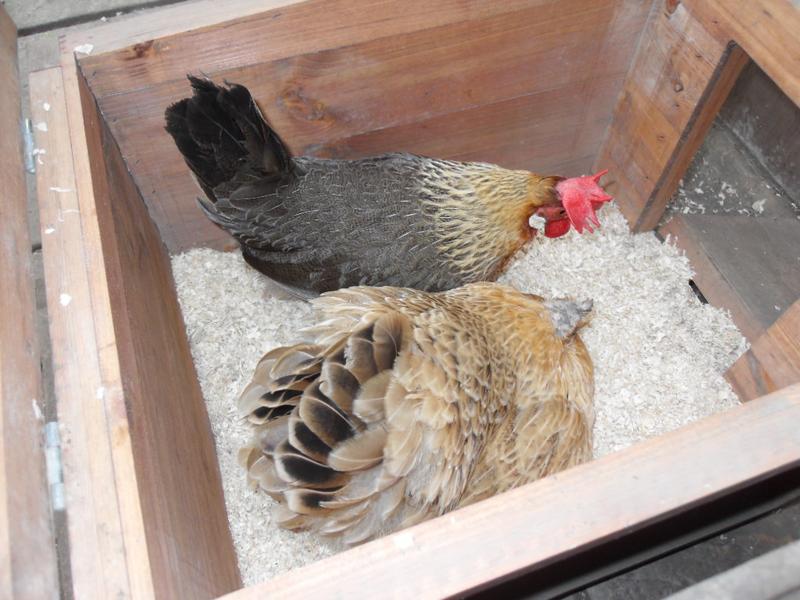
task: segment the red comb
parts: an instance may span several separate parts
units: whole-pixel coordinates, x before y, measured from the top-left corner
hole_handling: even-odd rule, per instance
[[[599,227],[599,221],[595,212],[602,204],[613,199],[612,196],[608,195],[599,184],[600,179],[609,171],[607,169],[590,176],[575,177],[563,180],[556,185],[556,189],[560,196],[562,203],[573,226],[581,234],[585,227],[589,232],[593,232],[595,227]]]

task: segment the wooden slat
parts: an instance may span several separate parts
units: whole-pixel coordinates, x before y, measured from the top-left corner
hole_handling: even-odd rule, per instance
[[[154,595],[163,598],[212,598],[241,586],[235,552],[229,529],[212,432],[192,360],[173,281],[169,259],[139,193],[82,77],[78,83],[86,142],[83,161],[90,170],[93,194],[85,198],[96,213],[94,229],[100,235],[87,243],[96,250],[102,248],[107,284],[96,293],[108,294],[113,322],[113,338],[108,341],[116,346],[125,409],[113,417],[119,422],[111,432],[115,437],[122,429],[130,435],[135,469],[116,481],[118,490],[137,485]],[[133,576],[137,563],[127,565]]]
[[[124,476],[120,456],[130,453],[129,440],[122,429],[112,444],[107,426],[109,412],[120,407],[121,386],[119,378],[102,372],[99,364],[96,319],[102,319],[104,305],[93,303],[91,279],[103,277],[103,269],[98,267],[94,248],[85,243],[73,159],[73,152],[61,69],[56,68],[30,74],[31,109],[34,121],[47,124],[47,131],[37,131],[37,146],[45,151],[37,168],[37,183],[54,368],[54,383],[62,435],[62,445],[74,598],[129,597],[138,587],[128,579],[127,559],[133,557],[143,561],[140,573],[147,568],[146,554],[138,554],[133,540],[127,549],[122,534],[126,517],[130,528],[134,519],[123,514],[126,501],[136,504],[137,488],[124,487],[120,490],[131,496],[120,505],[116,485],[115,468]],[[114,352],[113,342],[104,351],[106,357]]]
[[[195,205],[196,188],[163,126],[163,108],[190,92],[184,76],[187,66],[215,77],[247,84],[273,124],[296,154],[351,157],[401,150],[443,157],[497,162],[505,166],[575,175],[588,169],[609,122],[611,111],[633,52],[648,6],[636,0],[516,0],[512,2],[420,2],[409,6],[392,2],[340,0],[323,8],[332,18],[317,19],[321,7],[314,0],[232,24],[158,40],[147,50],[128,50],[80,59],[80,64],[167,245],[172,253],[200,245],[224,246],[231,238],[209,223]],[[238,56],[220,52],[220,43],[236,34]]]
[[[181,34],[157,38],[114,52],[81,57],[81,65],[97,99],[185,77],[187,69],[201,69],[207,74],[290,58],[294,56],[361,44],[375,39],[395,36],[470,20],[475,21],[537,5],[542,7],[542,20],[552,19],[557,0],[508,0],[504,2],[445,0],[433,3],[422,0],[410,0],[400,3],[387,0],[307,0],[303,2],[281,2],[265,5],[260,13],[241,18],[236,13],[228,13],[234,20],[200,29],[193,29]],[[599,6],[608,6],[612,0],[600,0]],[[564,0],[568,5],[576,0]]]
[[[792,384],[800,382],[800,299],[782,314],[779,318],[726,373],[726,378],[731,384],[743,400],[751,400],[765,394]]]
[[[485,587],[489,583],[535,569],[633,531],[800,464],[800,386],[794,386],[614,454],[479,503],[226,596],[229,600],[322,597],[440,598],[454,596]]]
[[[796,105],[800,106],[800,22],[800,4],[795,0],[682,0],[695,19],[722,42],[735,41],[756,62]]]
[[[59,413],[64,433],[64,459],[74,597],[175,597],[212,598],[240,586],[235,556],[227,524],[212,436],[196,381],[165,255],[111,139],[103,131],[92,98],[81,85],[75,66],[66,65],[31,75],[32,108],[35,120],[47,123],[47,132],[39,132],[36,143],[46,151],[38,176],[46,278]]]
[[[800,103],[800,7],[788,0],[683,0],[672,13],[657,2],[635,60],[628,75],[607,137],[596,162],[596,167],[610,168],[616,181],[609,187],[635,231],[646,230],[656,226],[681,177],[750,55],[795,103]],[[742,49],[730,47],[735,42]]]
[[[656,2],[635,58],[625,81],[607,137],[599,152],[595,167],[611,169],[609,189],[634,229],[655,226],[683,171],[698,147],[707,128],[726,94],[711,92],[715,80],[725,73],[724,85],[732,85],[740,60],[738,56],[727,71],[719,67],[726,55],[726,45],[715,38],[696,22],[681,3],[671,15]],[[698,131],[688,146],[684,144],[692,129],[692,125],[698,125]],[[642,217],[648,204],[654,207]]]
[[[651,230],[657,226],[667,206],[678,187],[679,182],[708,133],[721,107],[727,98],[742,70],[750,60],[739,47],[733,47],[720,59],[720,63],[708,82],[705,90],[673,154],[665,166],[651,195],[638,218],[634,228],[637,231]]]
[[[45,477],[42,429],[43,425],[41,377],[35,315],[36,306],[31,271],[31,246],[27,215],[27,194],[22,156],[20,91],[18,78],[16,28],[4,9],[0,6],[0,104],[0,180],[3,186],[3,198],[0,204],[0,597],[21,599],[58,598],[58,588],[55,549],[51,525],[49,496]]]

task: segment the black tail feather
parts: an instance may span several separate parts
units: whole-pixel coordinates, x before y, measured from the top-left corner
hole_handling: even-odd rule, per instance
[[[196,178],[211,202],[215,202],[218,194],[226,195],[239,184],[254,177],[278,179],[290,169],[290,157],[284,144],[265,120],[248,90],[243,86],[234,84],[227,87],[216,86],[211,80],[189,76],[194,95],[168,107],[165,113],[166,127]]]

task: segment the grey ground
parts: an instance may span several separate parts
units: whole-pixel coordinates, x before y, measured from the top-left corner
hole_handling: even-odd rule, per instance
[[[702,581],[707,582],[681,598],[734,597],[761,598],[796,597],[798,591],[785,581],[791,570],[787,565],[797,565],[797,546],[785,545],[800,536],[800,503],[795,502],[756,520],[585,589],[574,597],[582,599],[661,598]],[[708,147],[727,148],[727,158],[717,161],[718,183],[710,183],[713,193],[726,196],[719,208],[739,211],[738,215],[771,216],[796,210],[797,197],[791,198],[796,205],[781,203],[781,190],[790,190],[796,194],[799,169],[784,158],[796,159],[800,154],[771,143],[777,133],[763,127],[751,129],[763,89],[757,89],[727,109],[727,123],[715,126],[715,134],[700,156],[713,157]],[[80,29],[103,19],[124,19],[134,12],[142,10],[158,11],[157,6],[173,3],[178,0],[6,0],[1,3],[20,29],[19,50],[20,76],[23,92],[23,111],[27,112],[27,77],[30,72],[58,64],[57,39],[66,28]],[[40,326],[43,368],[48,399],[45,409],[48,420],[55,417],[52,390],[52,372],[47,337],[47,322],[41,261],[41,246],[34,191],[34,177],[29,175],[30,220]],[[708,190],[696,182],[700,167],[696,166],[685,182],[683,195],[676,199],[676,210],[695,212],[718,210],[706,202]],[[719,182],[727,181],[735,191],[753,186],[753,170],[767,174],[760,183],[763,203],[744,202]],[[784,139],[800,139],[796,126]],[[778,107],[786,114],[792,110],[784,105]],[[762,187],[771,178],[774,188]],[[731,145],[737,148],[735,156],[729,153]],[[765,554],[782,546],[782,552]],[[764,553],[762,560],[750,560]]]

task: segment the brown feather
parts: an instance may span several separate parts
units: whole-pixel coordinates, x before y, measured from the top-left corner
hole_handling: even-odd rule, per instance
[[[240,452],[239,461],[248,471],[248,480],[280,501],[276,520],[288,528],[311,530],[355,544],[564,469],[590,458],[593,418],[593,377],[591,360],[576,331],[583,325],[586,304],[557,299],[548,301],[495,284],[474,284],[438,295],[400,288],[352,288],[325,295],[314,302],[327,319],[313,329],[312,342],[270,352],[258,365],[253,381],[242,394],[239,406],[255,429],[255,441]]]

